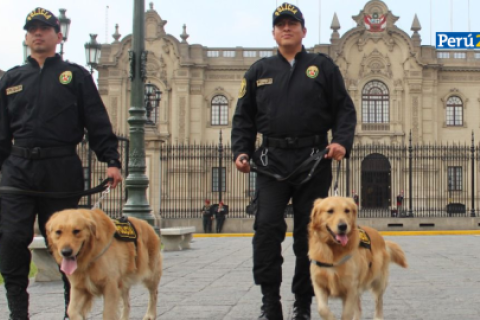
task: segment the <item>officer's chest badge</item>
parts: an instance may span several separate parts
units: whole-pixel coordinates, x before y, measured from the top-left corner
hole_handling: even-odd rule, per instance
[[[23,89],[23,85],[19,85],[11,87],[10,87],[6,89],[6,95],[11,95],[22,91]]]
[[[73,76],[71,71],[64,71],[59,77],[59,79],[60,83],[65,85],[70,83],[72,80]]]
[[[313,65],[314,66],[309,66],[306,71],[306,75],[310,78],[314,79],[315,78],[319,75],[319,71],[318,67]]]
[[[245,78],[243,78],[242,81],[241,86],[239,92],[238,98],[240,99],[241,98],[246,94],[247,90],[247,83]]]

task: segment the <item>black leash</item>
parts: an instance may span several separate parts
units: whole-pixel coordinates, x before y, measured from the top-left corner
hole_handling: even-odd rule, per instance
[[[81,191],[73,192],[44,192],[28,190],[24,190],[19,188],[7,186],[0,186],[0,196],[3,194],[9,194],[26,195],[35,197],[52,198],[58,199],[69,198],[80,197],[97,193],[104,191],[108,188],[108,182],[112,180],[111,178],[106,178],[102,183],[97,186],[93,188]]]
[[[250,165],[252,171],[272,177],[278,181],[284,181],[289,179],[295,176],[299,172],[300,172],[312,162],[314,163],[309,172],[307,176],[299,183],[294,185],[300,185],[305,183],[311,179],[316,168],[317,168],[321,161],[328,152],[328,147],[322,151],[316,153],[312,155],[302,162],[295,170],[291,172],[288,176],[284,177],[278,174],[272,173],[261,169],[252,161]],[[338,188],[338,183],[336,183],[336,184]]]

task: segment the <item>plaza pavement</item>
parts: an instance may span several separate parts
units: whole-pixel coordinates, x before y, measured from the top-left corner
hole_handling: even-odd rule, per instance
[[[410,269],[403,269],[395,265],[391,266],[390,283],[384,299],[385,320],[480,320],[480,236],[473,234],[461,235],[407,236],[385,236],[398,243],[405,249]],[[158,312],[157,319],[170,320],[204,319],[215,320],[254,320],[258,316],[261,297],[259,287],[253,285],[251,270],[252,268],[251,237],[199,237],[193,239],[192,250],[172,252],[164,252],[164,272],[159,289]],[[62,286],[61,282],[43,283],[32,282],[29,288],[31,296],[30,308],[31,320],[60,320],[62,313]],[[291,319],[293,296],[290,289],[294,266],[294,260],[291,237],[287,237],[283,245],[284,261],[284,280],[281,290],[285,320]],[[131,302],[132,310],[130,319],[141,319],[146,309],[148,296],[142,286],[138,286],[131,290]],[[365,293],[362,298],[363,315],[361,319],[373,319],[373,301],[370,293]],[[0,285],[0,319],[8,319],[4,287]],[[101,300],[97,298],[90,319],[101,319]],[[339,301],[332,301],[330,305],[336,316],[340,316],[341,305]],[[312,310],[312,319],[319,320],[315,301]]]

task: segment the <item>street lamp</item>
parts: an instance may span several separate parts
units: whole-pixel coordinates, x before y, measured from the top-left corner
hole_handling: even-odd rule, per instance
[[[27,58],[31,55],[31,50],[29,46],[27,45],[25,41],[23,41],[23,49],[24,63],[27,63],[28,62]]]
[[[89,67],[90,65],[90,71],[92,75],[93,73],[93,69],[97,67],[100,59],[101,51],[101,44],[96,41],[97,34],[90,34],[90,42],[85,43],[86,62]]]
[[[71,22],[71,20],[65,16],[66,9],[61,8],[63,9],[59,9],[60,14],[58,19],[60,24],[60,31],[63,35],[63,39],[60,45],[60,54],[63,59],[63,53],[64,55],[63,49],[64,43],[67,41]]]
[[[161,95],[163,93],[154,86],[156,85],[154,85],[149,82],[145,84],[145,102],[146,110],[147,124],[155,124],[156,122],[156,113],[153,112],[157,107],[161,99]],[[154,115],[152,118],[152,114]]]
[[[145,93],[144,83],[147,74],[146,69],[147,56],[148,52],[145,49],[145,0],[134,0],[132,43],[131,49],[129,52],[130,70],[131,90],[131,105],[129,109],[129,118],[128,118],[130,142],[128,168],[128,175],[125,181],[125,186],[128,192],[128,197],[123,209],[123,214],[145,220],[155,228],[157,233],[160,233],[154,223],[154,219],[151,213],[152,211],[147,199],[147,189],[150,181],[146,175],[145,144],[145,135],[144,128],[147,121],[144,97]]]

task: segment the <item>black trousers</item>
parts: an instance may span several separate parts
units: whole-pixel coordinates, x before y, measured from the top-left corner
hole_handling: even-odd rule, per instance
[[[0,272],[4,278],[7,295],[25,293],[28,286],[28,277],[31,259],[31,254],[28,248],[33,239],[35,216],[38,215],[39,229],[45,238],[45,225],[52,213],[68,208],[74,208],[78,206],[79,198],[61,199],[52,199],[19,195],[2,195],[0,201]],[[1,170],[2,176],[0,186],[11,186],[27,190],[44,191],[55,191],[70,192],[83,190],[83,171],[80,159],[75,155],[66,157],[37,160],[29,160],[14,156],[10,156],[3,164]]]
[[[314,295],[310,277],[310,268],[308,256],[308,233],[307,228],[313,203],[316,199],[326,197],[331,184],[332,174],[330,161],[322,161],[322,170],[306,183],[299,186],[292,185],[288,182],[280,182],[270,177],[261,174],[257,175],[257,192],[256,196],[257,208],[254,225],[255,233],[253,239],[253,276],[256,284],[279,285],[282,281],[282,265],[283,261],[281,244],[284,240],[287,227],[284,216],[284,211],[291,198],[294,212],[293,247],[296,258],[295,270],[292,285],[292,293],[302,295]]]
[[[212,231],[212,216],[210,215],[203,215],[203,225],[204,233],[211,233]]]
[[[225,220],[226,219],[225,214],[217,214],[216,225],[216,231],[217,233],[221,233],[222,231]]]

